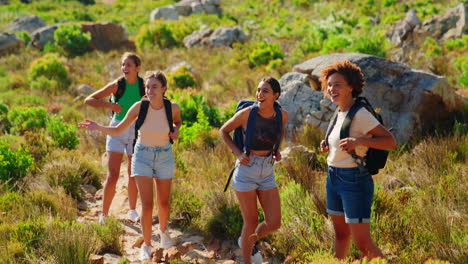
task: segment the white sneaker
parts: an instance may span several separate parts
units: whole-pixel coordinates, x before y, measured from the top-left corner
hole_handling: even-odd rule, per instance
[[[104,225],[105,224],[105,220],[107,217],[108,216],[101,215],[99,218],[98,222],[100,225]]]
[[[257,243],[255,243],[253,248],[252,250],[252,254],[251,259],[252,263],[263,263],[263,258],[257,247]],[[237,242],[238,242],[239,249],[240,248],[242,248],[241,237],[239,237]]]
[[[127,219],[135,223],[139,221],[140,220],[140,216],[138,215],[137,211],[133,209],[134,210],[129,210],[128,212]]]
[[[169,234],[169,232],[167,228],[165,232],[160,231],[162,230],[160,229],[158,229],[160,236],[160,241],[161,247],[166,248],[168,248],[172,246],[173,244],[173,242]]]
[[[152,258],[151,252],[152,248],[152,247],[147,245],[144,243],[143,243],[140,249],[139,258],[140,261],[148,260]]]

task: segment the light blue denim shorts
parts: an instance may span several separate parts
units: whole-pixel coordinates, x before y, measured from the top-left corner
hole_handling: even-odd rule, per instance
[[[145,176],[154,178],[159,179],[172,179],[174,176],[174,158],[172,150],[172,145],[169,141],[165,146],[159,147],[148,147],[136,142],[135,149],[135,153],[132,159],[131,173],[131,177],[136,176]]]
[[[245,165],[241,165],[237,159],[235,169],[233,173],[233,177],[231,185],[235,190],[242,192],[250,191],[256,189],[261,190],[265,190],[272,189],[277,187],[274,174],[274,160],[272,155],[266,156],[262,156],[250,155],[250,160],[249,164]]]
[[[132,155],[133,153],[133,143],[135,136],[135,123],[120,135],[118,136],[113,136],[107,135],[106,144],[106,150],[112,152],[125,153],[128,155]],[[113,118],[110,123],[109,126],[115,126],[121,122],[121,121]]]

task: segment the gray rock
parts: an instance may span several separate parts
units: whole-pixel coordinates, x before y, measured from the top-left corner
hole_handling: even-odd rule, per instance
[[[321,72],[325,67],[336,61],[349,60],[361,67],[366,79],[366,85],[362,95],[368,99],[374,108],[379,108],[386,127],[390,128],[399,143],[405,143],[422,132],[432,129],[435,123],[446,119],[452,116],[454,112],[464,107],[463,99],[449,85],[447,80],[443,77],[412,69],[404,65],[370,55],[351,53],[319,56],[294,66],[294,71],[309,75],[311,80],[318,80]],[[284,75],[280,80],[284,93],[279,99],[283,107],[289,114],[288,129],[300,128],[304,122],[314,125],[326,130],[333,108],[332,104],[325,98],[323,93],[318,91],[312,91],[311,87],[303,81],[297,80],[285,81],[292,78],[290,73]],[[315,84],[320,87],[320,83]]]
[[[15,18],[12,22],[9,27],[10,30],[15,32],[26,31],[30,33],[39,28],[46,26],[46,23],[39,17],[35,15],[29,15],[31,16],[26,16]]]
[[[52,25],[48,26],[42,27],[36,30],[31,33],[31,37],[32,39],[30,45],[35,48],[39,49],[43,49],[43,48],[48,42],[53,43],[54,43],[54,33],[55,31],[58,27],[58,25]]]
[[[234,42],[244,43],[248,38],[248,37],[242,30],[239,26],[235,27],[220,27],[216,29],[209,29],[200,31],[196,31],[189,35],[184,38],[184,45],[188,48],[201,45],[204,46],[226,46],[231,47]]]
[[[111,22],[96,23],[94,22],[92,23],[86,23],[81,25],[83,32],[89,32],[91,35],[91,40],[89,44],[90,48],[103,51],[108,51],[116,49],[124,48],[128,50],[137,50],[133,41],[128,40],[128,36],[126,31],[123,25]]]
[[[175,5],[167,5],[169,6],[164,6],[153,10],[150,15],[150,21],[159,20],[157,19],[172,20],[178,20],[179,16],[178,8],[181,9],[181,7],[177,8],[173,6]]]
[[[403,45],[402,44],[412,32],[415,27],[421,24],[421,21],[416,14],[414,10],[411,10],[407,12],[406,17],[396,22],[396,24],[389,29],[386,33],[385,35],[395,44],[399,46]]]
[[[192,14],[202,13],[211,14],[222,14],[221,4],[221,0],[183,0],[173,5],[169,5],[157,8],[152,11],[150,15],[150,22],[158,19],[171,20],[178,20],[179,16],[188,16]]]
[[[24,47],[24,40],[20,38],[14,34],[3,32],[4,33],[0,33],[0,56],[2,56],[18,50]]]
[[[83,85],[78,86],[77,90],[79,95],[86,96],[94,92],[94,91],[93,87],[90,86],[86,84],[81,84]]]

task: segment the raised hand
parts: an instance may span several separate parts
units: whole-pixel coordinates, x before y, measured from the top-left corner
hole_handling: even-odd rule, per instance
[[[97,123],[91,120],[85,120],[85,122],[83,123],[79,123],[78,126],[80,128],[84,128],[90,130],[97,130],[102,126]]]

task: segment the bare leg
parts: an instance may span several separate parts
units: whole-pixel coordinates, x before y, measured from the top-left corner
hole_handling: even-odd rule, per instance
[[[137,201],[138,191],[135,179],[134,177],[130,177],[131,173],[131,167],[132,155],[127,155],[128,161],[128,168],[127,166],[128,172],[128,183],[127,188],[128,192],[129,206],[131,210],[135,210]]]
[[[345,222],[345,216],[331,215],[335,233],[335,240],[334,245],[335,257],[339,259],[346,259],[346,258],[348,254],[350,241],[351,236],[350,225]]]
[[[271,233],[280,228],[281,224],[281,214],[280,199],[279,195],[278,188],[275,188],[267,190],[257,190],[258,197],[261,205],[264,212],[265,217],[264,221],[257,226],[255,233],[253,238],[255,241],[261,238],[266,236]]]
[[[251,256],[253,247],[255,241],[251,237],[254,233],[258,225],[258,218],[257,195],[256,190],[244,192],[236,191],[236,195],[239,201],[240,207],[242,213],[243,219],[243,227],[241,236],[242,238],[241,245],[242,243],[242,253],[245,264],[251,264]]]
[[[172,179],[168,179],[164,180],[160,179],[156,179],[157,197],[158,210],[158,214],[160,225],[160,230],[164,232],[166,231],[170,210],[170,199],[171,187]]]
[[[108,216],[109,209],[111,205],[113,199],[115,195],[116,187],[117,182],[119,177],[121,164],[123,156],[123,153],[113,152],[108,152],[108,172],[106,181],[104,186],[103,199],[103,216]]]
[[[370,230],[370,223],[357,223],[355,224],[349,224],[352,236],[355,243],[358,248],[362,253],[364,257],[368,257],[370,259],[378,257],[384,258],[384,257],[381,251],[375,244],[371,239]]]
[[[136,183],[138,187],[139,192],[142,205],[142,209],[140,219],[145,245],[151,245],[152,225],[153,196],[153,178],[145,176],[135,176]]]

